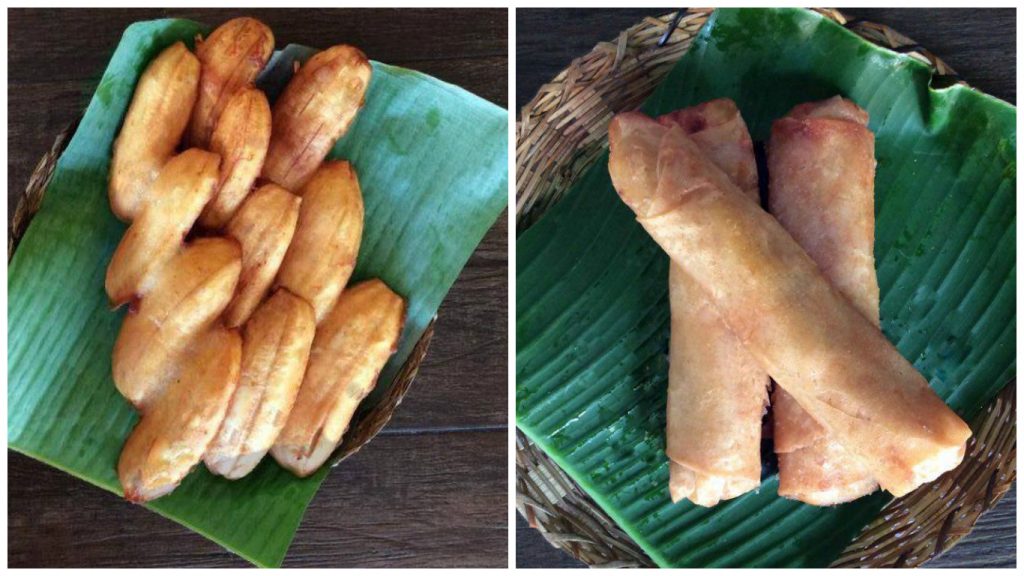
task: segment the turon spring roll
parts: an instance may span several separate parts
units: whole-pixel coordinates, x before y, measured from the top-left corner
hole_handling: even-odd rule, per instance
[[[874,263],[874,136],[867,126],[868,114],[855,104],[838,96],[826,101],[802,104],[773,124],[767,155],[770,181],[769,210],[816,263],[824,276],[875,326],[879,326],[879,292]],[[875,490],[877,485],[870,471],[810,417],[783,388],[775,388],[772,398],[775,448],[779,462],[779,495],[816,505],[832,505],[854,500]]]
[[[674,502],[685,498],[701,506],[713,506],[721,500],[737,497],[760,485],[761,462],[760,443],[763,417],[767,401],[768,376],[723,322],[701,288],[678,264],[671,263],[669,278],[671,323],[666,452],[670,460],[670,495]],[[757,169],[750,135],[735,103],[728,99],[719,99],[663,116],[658,121],[664,126],[678,125],[700,146],[709,160],[721,169],[740,190],[754,202],[759,200]]]

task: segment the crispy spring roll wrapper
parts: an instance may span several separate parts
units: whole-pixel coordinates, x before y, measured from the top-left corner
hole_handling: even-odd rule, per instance
[[[222,313],[234,292],[241,268],[241,253],[237,241],[223,238],[201,238],[189,245],[163,267],[151,290],[144,295],[135,309],[129,311],[123,322],[114,347],[112,362],[113,380],[119,392],[137,408],[144,409],[162,393],[182,355],[193,343]]]
[[[115,250],[106,272],[105,287],[112,306],[119,306],[148,290],[148,285],[166,262],[179,251],[186,235],[214,193],[220,159],[217,154],[193,148],[179,154],[166,163],[152,186],[153,195],[129,227]]]
[[[339,138],[345,134],[364,102],[364,97],[370,82],[372,66],[362,51],[347,45],[338,45],[316,54],[300,67],[274,105],[272,137],[262,173],[262,177],[293,191],[302,188],[311,177]]]
[[[335,304],[353,271],[361,242],[364,219],[363,202],[356,172],[347,161],[329,161],[323,163],[306,185],[299,192],[302,200],[295,232],[278,273],[277,283],[310,302],[316,311],[317,323],[321,322]]]
[[[238,240],[242,248],[242,269],[235,295],[225,313],[225,324],[229,327],[236,327],[244,324],[266,295],[282,263],[293,237],[299,217],[301,198],[274,184],[266,184],[250,194],[225,228],[227,235]]]
[[[204,457],[205,464],[211,472],[233,480],[244,477],[255,468],[273,444],[289,415],[305,371],[316,327],[313,309],[309,303],[284,289],[280,289],[259,307],[244,327],[241,376],[239,385],[232,398],[220,429]]]
[[[211,138],[210,149],[222,158],[216,194],[201,213],[199,223],[208,230],[218,230],[226,224],[249,194],[261,170],[269,142],[271,126],[271,111],[265,95],[261,90],[249,87],[239,90],[228,102],[217,122]]]
[[[357,284],[344,292],[331,312],[317,328],[304,378],[286,424],[270,452],[280,465],[302,478],[311,474],[321,466],[340,443],[359,404],[374,387],[381,369],[396,349],[405,319],[406,302],[379,280],[374,279]]]
[[[971,429],[937,397],[924,379],[871,322],[830,285],[807,254],[775,220],[741,192],[678,127],[664,128],[660,145],[652,146],[644,128],[656,122],[640,113],[619,114],[610,125],[610,175],[619,194],[651,236],[703,288],[722,318],[771,377],[797,400],[801,407],[865,465],[882,487],[899,497],[960,463]],[[656,161],[657,188],[638,186],[637,166],[648,166]]]
[[[837,96],[829,100],[801,105],[773,124],[768,151],[770,182],[769,210],[815,262],[825,277],[875,326],[879,326],[879,292],[874,263],[874,136],[867,127],[868,114],[855,104]],[[777,388],[773,394],[775,448],[779,462],[779,495],[815,505],[832,505],[854,500],[875,490],[877,485],[869,469],[812,419],[783,388]]]
[[[151,196],[150,188],[164,165],[172,156],[178,147],[197,99],[201,64],[182,42],[177,42],[161,52],[148,66],[139,80],[123,124],[114,145],[109,184],[109,197],[113,213],[122,221],[132,221]]]
[[[146,502],[170,493],[200,460],[218,429],[239,379],[241,354],[241,339],[237,331],[216,327],[205,334],[190,352],[174,382],[152,407],[145,412],[126,442],[118,463],[118,474],[127,500],[138,503]]]
[[[698,505],[710,506],[752,490],[760,484],[761,462],[760,447],[762,420],[767,402],[768,376],[723,322],[700,286],[677,264],[670,263],[669,294],[671,310],[670,360],[667,411],[667,453],[670,459],[670,494],[674,502],[686,498]],[[757,202],[759,195],[756,163],[751,139],[737,107],[730,99],[718,99],[661,117],[658,122],[667,127],[678,125],[698,144],[709,160],[721,169],[751,201]],[[656,187],[655,172],[650,170],[648,187]],[[660,129],[651,136],[660,139]]]
[[[202,67],[196,104],[189,125],[189,141],[192,146],[207,147],[219,119],[232,97],[239,91],[252,84],[269,60],[274,48],[274,37],[270,28],[258,20],[250,17],[241,17],[227,21],[217,28],[205,39],[198,39],[196,45],[196,55]]]

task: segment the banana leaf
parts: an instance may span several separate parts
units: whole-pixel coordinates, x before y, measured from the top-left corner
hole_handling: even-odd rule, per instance
[[[189,42],[206,27],[186,20],[162,20],[133,24],[124,34],[74,136],[59,161],[41,207],[10,262],[8,282],[8,447],[121,495],[115,468],[120,449],[138,417],[113,387],[109,360],[124,311],[110,312],[103,289],[104,269],[125,228],[109,211],[106,189],[111,148],[138,79],[150,59],[177,39]],[[350,159],[359,172],[365,203],[365,232],[354,278],[379,277],[408,299],[408,318],[398,351],[381,374],[379,388],[386,390],[482,237],[507,205],[507,111],[461,89],[416,72],[374,62],[373,80],[358,120],[331,153],[333,157]],[[275,566],[281,563],[306,508],[329,470],[325,467],[308,479],[297,479],[268,458],[251,474],[241,481],[226,481],[198,467],[174,493],[147,506],[215,541],[259,566]],[[310,56],[312,49],[289,47],[277,55],[259,83],[276,95],[291,74],[293,59]]]
[[[642,108],[655,115],[717,97],[735,99],[756,141],[767,139],[771,122],[798,103],[843,94],[868,110],[877,139],[876,254],[883,331],[957,413],[968,419],[984,407],[1015,374],[1015,107],[964,86],[931,87],[929,67],[915,59],[876,46],[814,12],[789,9],[716,10],[686,54]],[[670,501],[664,441],[668,324],[667,257],[647,235],[610,186],[606,153],[556,205],[517,238],[517,288],[516,413],[518,426],[572,476],[660,566],[827,566],[891,497],[881,492],[841,507],[817,508],[777,497],[777,477],[767,464],[759,490],[709,509]]]

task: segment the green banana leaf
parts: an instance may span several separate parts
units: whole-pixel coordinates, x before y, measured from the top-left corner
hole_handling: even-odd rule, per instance
[[[876,255],[883,331],[956,412],[968,419],[984,407],[1015,373],[1015,107],[963,86],[931,88],[929,67],[916,60],[873,45],[814,12],[789,9],[716,10],[680,62],[643,108],[654,115],[721,96],[735,99],[756,141],[767,138],[771,122],[799,103],[842,94],[868,109],[877,138]],[[841,507],[817,508],[777,497],[777,478],[767,466],[760,490],[709,509],[670,501],[664,442],[668,323],[667,258],[636,222],[610,185],[605,154],[549,212],[517,238],[517,425],[559,463],[660,566],[826,566],[891,497],[882,492]]]
[[[121,495],[115,467],[122,445],[138,417],[113,387],[109,360],[124,311],[111,312],[102,286],[106,265],[126,227],[109,212],[106,183],[112,144],[143,69],[152,57],[176,40],[192,41],[206,27],[183,19],[137,23],[127,29],[68,148],[61,157],[43,203],[10,262],[8,284],[8,447]],[[408,319],[398,351],[381,374],[379,388],[386,390],[475,248],[507,204],[507,112],[463,90],[419,73],[374,62],[374,74],[363,111],[331,156],[350,159],[359,172],[365,203],[365,230],[355,278],[379,277],[409,300]],[[173,494],[150,503],[149,508],[195,530],[256,564],[271,567],[281,563],[307,506],[328,472],[327,466],[308,479],[297,479],[268,458],[251,474],[241,481],[226,481],[198,467]],[[292,59],[311,55],[311,49],[290,47],[277,55],[259,83],[275,95],[290,75]]]

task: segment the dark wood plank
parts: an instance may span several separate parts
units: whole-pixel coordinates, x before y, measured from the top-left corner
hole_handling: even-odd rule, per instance
[[[18,89],[8,89],[8,109],[9,113],[8,130],[8,196],[7,209],[9,230],[12,216],[34,170],[41,157],[49,151],[58,135],[77,119],[79,113],[87,107],[89,97],[83,93],[82,82],[66,81],[46,81],[25,83]]]
[[[855,9],[840,9],[849,16],[885,24],[913,39],[933,52],[955,69],[964,80],[979,89],[1012,103],[1016,97],[1016,12],[1012,9]],[[646,16],[666,14],[670,9],[517,9],[516,14],[516,113],[533,98],[537,90],[577,57],[587,53],[600,41],[613,40],[620,31],[639,22]],[[936,566],[1015,567],[1015,490],[1000,502],[995,509],[982,517],[972,533],[949,552],[932,563]],[[553,548],[519,517],[517,523],[517,565],[521,567],[546,567],[579,566],[573,559]]]
[[[246,563],[208,540],[163,517],[132,504],[114,495],[37,461],[8,450],[8,566],[16,567],[150,566],[155,565],[242,566]]]
[[[542,536],[540,532],[530,527],[526,520],[518,513],[516,519],[516,568],[583,568],[587,566],[568,554],[553,546]]]
[[[410,390],[388,427],[395,430],[485,428],[506,428],[508,424],[508,334],[507,217],[503,212],[475,252],[440,308],[431,347]]]
[[[378,567],[506,567],[507,563],[507,486],[506,431],[410,435],[383,434],[332,472],[311,504],[285,561],[285,566]],[[202,537],[166,519],[50,467],[9,451],[8,564],[13,567],[246,566],[244,561]],[[480,459],[480,453],[501,456]]]
[[[1017,565],[1016,554],[1016,485],[1014,485],[993,510],[984,515],[968,536],[951,549],[938,558],[928,563],[927,567],[958,568],[1009,568]]]
[[[125,28],[134,22],[162,18],[185,18],[215,26],[231,18],[244,15],[259,18],[274,30],[276,45],[297,44],[325,47],[332,44],[347,43],[358,46],[372,59],[396,64],[453,60],[461,61],[507,56],[507,15],[504,9],[439,10],[435,9],[183,9],[118,9],[102,10],[12,9],[9,16],[12,51],[9,62],[9,82],[13,84],[47,78],[55,80],[81,79],[84,73],[101,73]],[[502,84],[480,85],[476,88],[493,91],[492,101],[504,103],[507,92],[497,90]],[[88,39],[69,34],[68,30],[89,30]]]
[[[849,16],[887,25],[907,36],[942,59],[973,87],[1011,103],[1016,104],[1016,13],[1014,9],[952,9],[850,8],[841,10]]]
[[[386,435],[369,444],[366,455],[361,451],[331,474],[331,483],[317,493],[284,566],[315,565],[381,567],[507,567],[507,430],[491,432],[405,436]]]
[[[590,52],[598,42],[614,40],[622,30],[640,22],[645,16],[666,14],[674,10],[665,8],[625,9],[516,9],[516,113],[533,98],[539,88],[568,66],[574,59]]]

